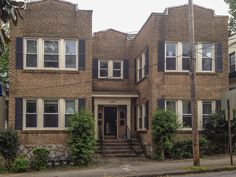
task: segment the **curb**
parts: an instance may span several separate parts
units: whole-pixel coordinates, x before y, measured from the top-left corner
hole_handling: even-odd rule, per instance
[[[179,175],[196,174],[206,173],[213,172],[231,171],[232,171],[236,170],[236,166],[232,166],[232,167],[215,168],[204,170],[196,170],[184,171],[168,172],[161,173],[147,174],[138,175],[126,176],[129,177],[164,177],[173,175],[177,176]]]

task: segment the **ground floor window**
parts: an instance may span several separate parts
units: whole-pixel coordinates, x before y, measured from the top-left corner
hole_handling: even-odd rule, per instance
[[[141,106],[137,106],[137,124],[138,130],[146,130],[146,125],[147,127],[146,123],[147,115],[146,105],[144,104],[139,105]]]

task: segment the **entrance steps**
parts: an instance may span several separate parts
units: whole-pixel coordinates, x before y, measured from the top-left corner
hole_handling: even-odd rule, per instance
[[[133,138],[131,142],[131,140],[123,139],[107,139],[103,140],[103,145],[99,140],[98,143],[97,153],[105,157],[136,157],[144,154],[143,148],[140,142],[137,138]],[[131,143],[132,141],[132,145]]]

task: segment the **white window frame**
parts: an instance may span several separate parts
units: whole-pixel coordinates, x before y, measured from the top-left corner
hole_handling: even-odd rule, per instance
[[[200,130],[204,130],[203,125],[203,114],[204,116],[203,111],[203,102],[211,102],[212,104],[212,112],[213,114],[216,110],[216,104],[215,100],[198,100],[198,110],[199,124],[199,128]]]
[[[37,69],[39,66],[39,43],[37,38],[24,38],[23,47],[24,45],[23,50],[24,53],[23,58],[23,63],[24,69]],[[27,41],[28,41],[31,40],[36,41],[37,45],[37,54],[36,52],[37,56],[37,66],[35,67],[27,67],[26,62],[27,62],[26,59],[27,54],[35,54],[33,53],[27,53]]]
[[[44,99],[43,102],[43,106],[42,104],[43,108],[42,106],[43,111],[42,124],[43,122],[42,127],[45,129],[58,129],[60,126],[60,112],[59,108],[60,110],[60,105],[58,104],[60,104],[58,99]],[[56,127],[44,127],[44,116],[45,114],[52,115],[58,115],[58,126]],[[44,107],[45,105],[45,101],[57,101],[58,111],[57,113],[45,113]]]
[[[57,39],[59,38],[39,38],[29,37],[25,37],[23,43],[23,53],[24,51],[23,60],[23,69],[26,70],[57,70],[74,71],[78,71],[78,64],[79,66],[78,59],[78,40],[73,38]],[[44,67],[44,41],[58,41],[58,58],[59,56],[58,63],[58,67]],[[26,67],[26,60],[27,40],[33,40],[37,41],[37,67]],[[67,40],[76,41],[76,68],[66,68],[65,61],[66,63],[66,52],[65,45]]]
[[[141,53],[142,54],[135,59],[136,61],[136,67],[135,65],[136,69],[136,77],[137,75],[136,80],[137,82],[141,80],[146,77],[145,72],[145,66],[147,65],[146,61],[146,57],[145,54],[146,50],[145,50]]]
[[[78,112],[78,99],[65,99],[64,102],[64,111],[65,109],[64,118],[64,122],[66,118],[66,115],[72,115]],[[75,107],[74,113],[66,113],[66,102],[68,101],[74,101]],[[65,126],[65,122],[64,125],[64,127],[67,128],[69,128]]]
[[[98,63],[98,78],[101,79],[123,79],[123,66],[124,68],[123,64],[123,60],[99,60]],[[121,76],[119,77],[114,77],[113,74],[113,63],[116,62],[118,63],[119,61],[121,64],[121,70],[120,68],[121,72]],[[106,62],[108,65],[108,70],[107,68],[108,72],[108,76],[106,77],[104,77],[100,76],[100,71],[101,67],[100,63],[102,62]]]
[[[165,52],[164,50],[165,54],[164,56],[165,56],[164,62],[165,64],[164,63],[165,67],[165,71],[168,72],[174,72],[178,71],[178,64],[179,66],[178,61],[178,57],[177,59],[178,55],[178,43],[173,41],[174,42],[166,41],[165,44]],[[167,44],[172,44],[170,43],[175,44],[175,56],[173,56],[171,57],[166,55],[167,51]],[[167,67],[167,58],[175,58],[175,62],[176,64],[175,63],[176,69],[174,70],[168,70]]]
[[[78,56],[79,58],[78,53],[78,40],[74,39],[64,39],[64,43],[63,41],[64,45],[64,48],[63,46],[64,53],[63,51],[64,55],[64,66],[65,70],[78,70],[78,64],[79,66],[78,60]],[[67,68],[66,65],[66,41],[74,41],[76,45],[76,55],[75,53],[76,57],[76,67],[74,68]]]
[[[146,107],[145,104],[140,104],[142,105],[138,105],[137,108],[137,130],[140,131],[146,131],[145,124],[146,111]],[[140,127],[140,123],[139,120],[140,122],[140,118],[142,122],[142,127]],[[141,116],[140,114],[141,112]]]
[[[28,98],[30,99],[23,99],[23,123],[22,121],[23,125],[23,130],[33,130],[38,129],[39,125],[39,120],[40,118],[38,117],[39,109],[38,100],[33,98]],[[37,127],[26,127],[26,122],[27,106],[27,101],[31,101],[30,100],[36,101],[36,111],[37,123]]]
[[[175,104],[175,112],[177,116],[178,113],[178,108],[177,110],[178,105],[176,104],[179,103],[175,100],[169,99],[171,100],[166,99],[168,100],[165,100],[165,110],[167,110],[167,102],[174,102]]]
[[[214,73],[215,71],[215,59],[216,61],[215,52],[215,46],[214,44],[216,43],[206,42],[199,42],[201,43],[197,43],[196,56],[197,66],[196,70],[197,72],[206,73]],[[203,56],[202,48],[202,44],[211,44],[212,46],[212,70],[207,71],[202,69],[202,60],[203,62],[202,54]]]

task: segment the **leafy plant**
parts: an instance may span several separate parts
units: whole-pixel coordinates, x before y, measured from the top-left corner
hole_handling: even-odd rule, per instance
[[[18,136],[17,132],[11,129],[7,129],[5,130],[0,130],[0,154],[5,158],[6,162],[6,167],[9,168],[11,167],[11,164],[12,162],[16,157],[17,152],[19,143],[18,140]]]
[[[69,141],[68,143],[71,151],[71,155],[77,165],[86,165],[91,162],[95,147],[94,130],[94,120],[91,113],[87,111],[84,108],[77,113],[71,116],[70,119],[70,128],[68,129],[69,133]]]
[[[18,157],[14,160],[14,162],[12,167],[12,171],[15,172],[22,172],[26,171],[26,170],[29,166],[29,162],[28,160],[21,156],[20,156]]]
[[[2,54],[0,58],[0,82],[4,83],[2,84],[6,86],[8,82],[8,72],[9,56],[9,50],[8,46],[6,46],[3,53]]]
[[[49,157],[49,153],[50,153],[48,149],[43,147],[37,147],[35,148],[34,148],[32,152],[33,152],[33,156],[31,161],[31,165],[32,169],[37,170],[37,171],[41,170],[45,168],[47,168],[47,161]]]
[[[178,122],[177,121],[177,117],[175,113],[171,111],[167,110],[157,110],[154,114],[152,124],[153,141],[156,147],[156,152],[157,158],[162,159],[166,158],[165,157],[165,151],[169,151],[172,147],[172,145],[173,145],[171,140],[175,134],[177,130],[180,126]]]

